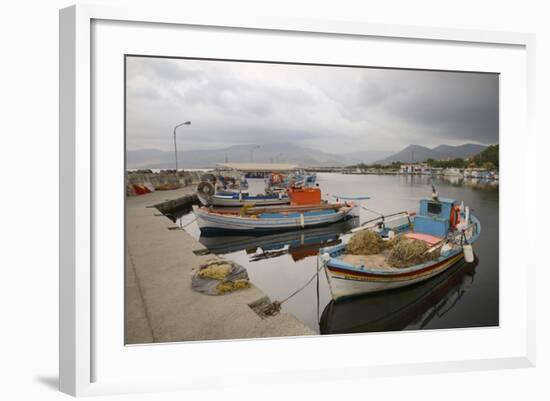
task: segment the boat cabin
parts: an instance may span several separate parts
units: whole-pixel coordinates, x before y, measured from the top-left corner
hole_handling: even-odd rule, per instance
[[[292,187],[288,189],[288,193],[290,200],[291,205],[318,205],[322,203],[321,196],[321,191],[319,187],[309,188],[311,187],[301,188]]]
[[[414,231],[420,233],[426,234],[439,237],[445,237],[450,230],[454,230],[460,219],[460,206],[455,200],[443,198],[435,199],[421,199],[420,204],[419,213],[415,216],[414,223]]]

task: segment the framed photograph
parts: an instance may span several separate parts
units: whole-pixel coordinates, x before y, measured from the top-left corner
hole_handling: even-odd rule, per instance
[[[60,211],[60,390],[75,395],[204,388],[212,384],[233,387],[235,374],[243,374],[258,382],[308,380],[533,366],[535,357],[533,251],[515,246],[518,224],[523,232],[534,232],[535,211],[528,190],[533,187],[532,134],[534,37],[527,34],[376,25],[348,22],[265,19],[239,20],[92,6],[75,6],[60,11]]]

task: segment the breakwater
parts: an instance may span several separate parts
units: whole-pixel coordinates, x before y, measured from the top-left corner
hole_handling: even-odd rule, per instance
[[[163,170],[159,172],[154,172],[150,170],[139,170],[135,171],[127,171],[126,176],[126,183],[127,193],[129,196],[138,195],[145,193],[162,190],[172,190],[198,184],[204,172],[200,171],[178,171],[177,173],[173,170]]]

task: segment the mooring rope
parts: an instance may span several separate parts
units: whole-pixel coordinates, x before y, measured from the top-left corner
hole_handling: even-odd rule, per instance
[[[197,220],[197,216],[195,217],[190,221],[185,224],[186,225],[181,225],[181,218],[180,221],[180,228],[183,229]]]
[[[371,209],[369,209],[363,206],[360,206],[361,208],[365,210],[381,216],[384,216],[384,214],[373,210]]]
[[[307,287],[313,280],[318,274],[322,266],[319,266],[319,258],[317,258],[317,262],[316,271],[313,275],[303,286],[298,289],[281,301],[274,301],[266,306],[263,311],[264,314],[270,316],[274,315],[280,312],[283,303],[287,301],[291,298],[296,295]]]

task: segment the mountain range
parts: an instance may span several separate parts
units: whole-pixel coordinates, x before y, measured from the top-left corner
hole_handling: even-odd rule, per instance
[[[238,145],[220,149],[206,150],[178,151],[179,166],[185,168],[214,168],[218,163],[231,162],[293,163],[303,167],[345,166],[361,163],[370,164],[377,161],[382,164],[389,164],[395,161],[411,161],[411,155],[416,163],[431,158],[439,160],[458,157],[463,158],[477,154],[487,147],[482,145],[468,144],[458,146],[442,145],[432,149],[417,145],[411,145],[399,152],[394,154],[390,151],[374,151],[352,152],[344,154],[335,154],[289,143],[277,143],[265,145]],[[154,149],[127,150],[127,168],[173,169],[175,164],[173,152]]]
[[[484,145],[474,144],[465,144],[456,146],[446,145],[440,145],[434,148],[430,148],[418,145],[410,145],[398,152],[378,161],[379,164],[389,164],[400,161],[403,162],[423,162],[429,159],[440,160],[448,160],[458,158],[464,159],[478,154],[488,147]]]

